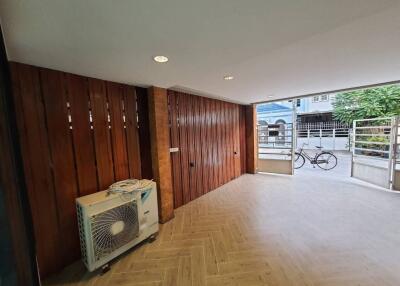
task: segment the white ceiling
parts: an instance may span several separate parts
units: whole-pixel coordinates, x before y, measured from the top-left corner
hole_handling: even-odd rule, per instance
[[[236,102],[249,103],[391,81],[400,80],[400,0],[200,0],[121,0],[117,1],[103,0],[0,0],[0,13],[9,59],[31,64],[99,78],[145,86],[152,85],[191,91],[208,96],[224,98]],[[157,64],[152,61],[153,55],[167,55],[171,60],[166,64]],[[236,79],[224,82],[223,75],[232,74]]]

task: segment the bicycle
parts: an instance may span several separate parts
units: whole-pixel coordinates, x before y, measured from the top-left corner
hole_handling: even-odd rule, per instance
[[[305,163],[305,159],[309,160],[312,165],[313,165],[314,169],[316,164],[319,168],[326,170],[330,170],[336,167],[337,163],[337,158],[332,152],[326,151],[322,151],[323,146],[315,146],[316,148],[320,150],[320,151],[316,153],[314,157],[313,157],[308,154],[303,150],[305,145],[309,145],[304,143],[301,148],[299,152],[295,152],[295,155],[294,168],[297,169],[301,168]]]

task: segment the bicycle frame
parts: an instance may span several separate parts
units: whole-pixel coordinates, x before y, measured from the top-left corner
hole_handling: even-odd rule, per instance
[[[300,152],[297,152],[302,155],[303,155],[306,159],[310,161],[311,164],[315,164],[316,162],[316,157],[322,152],[317,152],[314,157],[311,157],[308,153],[303,150],[305,144],[302,144],[304,145],[300,148]]]

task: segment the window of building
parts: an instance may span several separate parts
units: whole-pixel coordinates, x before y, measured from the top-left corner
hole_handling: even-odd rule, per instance
[[[323,95],[314,96],[312,97],[312,101],[313,103],[320,102],[329,101],[329,95],[325,94]]]
[[[319,102],[319,96],[313,96],[312,98],[312,102]]]
[[[329,99],[329,95],[321,95],[320,97],[320,101],[328,101]]]

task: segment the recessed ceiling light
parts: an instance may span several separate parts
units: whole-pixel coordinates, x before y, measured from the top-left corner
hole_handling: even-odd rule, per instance
[[[154,61],[160,63],[164,63],[168,62],[169,58],[168,60],[168,57],[159,55],[160,56],[154,56],[153,59]]]
[[[224,80],[232,80],[235,78],[231,75],[226,75],[225,77],[224,75]]]
[[[273,95],[269,95],[268,98],[273,98],[274,96]]]

